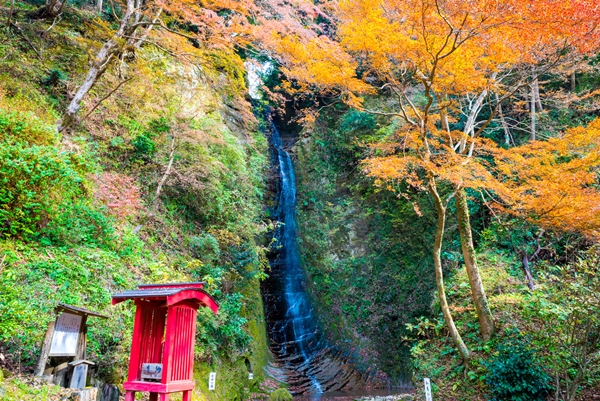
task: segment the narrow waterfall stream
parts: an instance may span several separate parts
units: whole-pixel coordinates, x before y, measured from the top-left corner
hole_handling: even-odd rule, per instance
[[[277,129],[273,124],[271,138],[275,161],[278,166],[279,174],[278,202],[275,216],[280,223],[275,232],[275,238],[277,242],[278,254],[272,263],[271,286],[270,295],[276,295],[276,301],[271,306],[269,316],[269,330],[272,343],[272,351],[277,359],[284,362],[286,368],[302,372],[302,375],[293,378],[289,377],[291,372],[286,373],[288,383],[292,379],[297,387],[307,388],[320,394],[323,390],[318,378],[306,369],[322,344],[312,312],[313,308],[304,287],[304,274],[300,266],[300,258],[297,240],[297,227],[295,218],[296,202],[296,187],[294,167],[290,155],[284,148],[282,139]]]
[[[352,356],[329,345],[319,328],[313,314],[314,309],[305,287],[305,275],[301,267],[296,218],[296,183],[293,163],[279,132],[273,124],[271,135],[274,162],[278,168],[278,199],[275,218],[280,224],[275,231],[275,255],[271,260],[271,271],[263,287],[271,351],[276,361],[269,367],[269,373],[274,377],[289,384],[292,394],[314,394],[311,399],[325,399],[323,393],[329,392],[350,391],[376,386],[375,371],[357,369],[352,362]]]

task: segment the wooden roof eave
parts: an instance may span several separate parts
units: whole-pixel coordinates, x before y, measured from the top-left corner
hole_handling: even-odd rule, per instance
[[[202,306],[210,308],[214,313],[218,312],[219,305],[211,296],[204,291],[199,289],[177,289],[172,293],[161,295],[153,295],[151,291],[145,290],[134,291],[113,295],[112,300],[112,304],[115,305],[119,303],[130,299],[150,301],[165,301],[167,306],[171,306],[184,301],[196,301]]]
[[[82,316],[86,315],[106,319],[108,318],[108,316],[92,311],[79,307],[62,303],[60,303],[55,307],[55,312],[58,313],[62,311]]]

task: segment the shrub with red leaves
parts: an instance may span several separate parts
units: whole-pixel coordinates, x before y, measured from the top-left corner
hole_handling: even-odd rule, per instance
[[[140,190],[133,178],[123,174],[105,172],[95,177],[96,190],[95,191],[95,198],[105,206],[109,214],[115,217],[119,220],[123,220],[130,216],[137,214],[142,209],[142,203],[140,197]]]

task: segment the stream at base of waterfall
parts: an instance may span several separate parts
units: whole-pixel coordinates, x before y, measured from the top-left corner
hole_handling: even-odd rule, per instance
[[[375,368],[359,369],[353,364],[354,360],[350,354],[330,345],[316,323],[313,313],[313,305],[306,291],[304,273],[301,267],[295,215],[296,211],[296,183],[293,163],[277,128],[272,125],[271,140],[274,162],[278,170],[276,219],[279,223],[274,234],[276,243],[271,261],[271,270],[263,288],[270,345],[274,360],[267,368],[269,375],[278,380],[289,384],[292,395],[312,394],[303,400],[355,399],[353,398],[328,398],[344,396],[343,391],[349,397],[377,394],[361,389],[382,387],[387,384]],[[394,394],[384,391],[382,395]]]

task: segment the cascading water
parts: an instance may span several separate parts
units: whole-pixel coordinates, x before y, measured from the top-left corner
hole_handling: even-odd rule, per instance
[[[299,247],[297,239],[296,208],[296,184],[293,162],[277,129],[273,124],[271,132],[271,140],[274,162],[278,169],[278,200],[274,218],[280,223],[275,231],[275,254],[271,259],[271,272],[263,287],[263,294],[265,299],[267,323],[272,352],[276,361],[270,368],[270,373],[275,377],[288,383],[292,392],[296,394],[309,393],[317,394],[327,392],[365,388],[374,384],[374,370],[358,370],[351,361],[351,356],[329,345],[320,331],[313,314],[313,307],[305,287],[305,276],[301,267]]]
[[[321,338],[313,316],[313,310],[309,299],[304,287],[304,275],[300,265],[300,259],[297,238],[297,227],[295,218],[296,202],[296,188],[294,167],[290,155],[284,148],[283,142],[277,129],[273,124],[271,137],[274,154],[279,170],[279,196],[276,214],[277,220],[281,223],[276,230],[275,237],[277,242],[278,254],[273,263],[273,270],[277,270],[275,279],[279,282],[275,285],[278,298],[277,307],[272,309],[269,317],[272,324],[270,329],[274,352],[279,359],[284,359],[291,365],[301,366],[310,364],[311,359],[322,347]],[[323,392],[319,380],[307,371],[306,376],[314,392]]]
[[[278,170],[277,191],[277,206],[273,217],[280,223],[274,233],[275,245],[268,279],[263,283],[262,289],[271,351],[275,359],[267,369],[270,375],[290,385],[290,391],[295,394],[309,394],[307,400],[330,400],[333,393],[344,391],[343,395],[359,395],[376,394],[371,391],[365,393],[362,389],[386,386],[387,382],[380,380],[375,368],[356,369],[353,356],[328,344],[315,321],[311,301],[306,292],[304,272],[301,267],[296,220],[296,183],[293,163],[285,145],[292,142],[283,139],[276,127],[271,125],[271,146],[273,153],[273,161]],[[249,95],[254,99],[260,99],[261,76],[267,74],[273,69],[273,65],[268,62],[261,64],[246,62],[249,84]],[[388,393],[378,392],[383,395]]]

